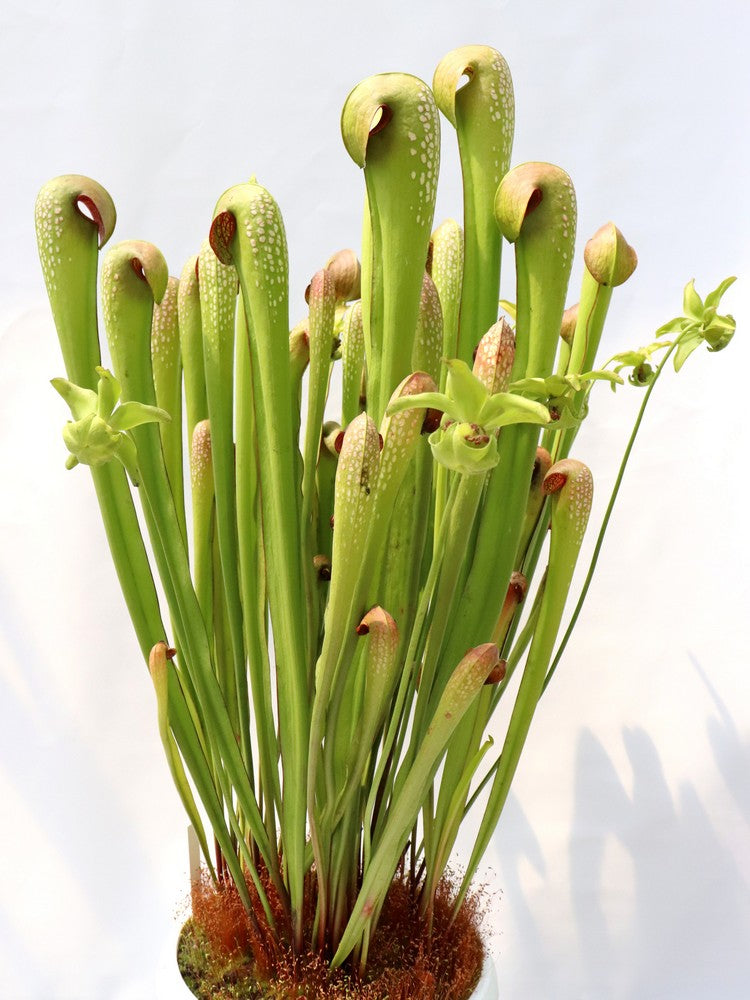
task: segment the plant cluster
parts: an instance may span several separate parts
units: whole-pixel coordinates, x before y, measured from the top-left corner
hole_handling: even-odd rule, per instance
[[[364,174],[366,194],[361,267],[353,250],[336,252],[309,282],[306,317],[290,331],[287,247],[281,214],[271,194],[253,179],[227,190],[216,204],[207,239],[176,280],[153,244],[122,242],[97,259],[115,226],[114,202],[100,184],[80,176],[59,177],[43,187],[35,209],[40,256],[68,375],[52,382],[73,413],[64,431],[70,466],[89,465],[119,579],[156,690],[159,730],[171,772],[214,884],[234,886],[257,934],[365,974],[371,938],[398,870],[408,882],[420,918],[429,935],[439,886],[467,812],[482,803],[473,852],[451,906],[457,915],[507,798],[539,699],[559,659],[558,636],[592,502],[592,473],[571,453],[597,381],[619,386],[623,371],[649,395],[670,356],[678,368],[696,346],[725,347],[735,323],[717,310],[730,278],[703,301],[688,284],[683,315],[660,329],[654,344],[595,365],[612,292],[634,272],[637,256],[616,227],[608,222],[586,243],[580,302],[566,309],[576,232],[576,200],[570,177],[559,167],[537,161],[510,168],[515,106],[509,68],[495,49],[469,45],[441,60],[431,88],[413,76],[394,73],[367,78],[346,98],[341,121],[344,146]],[[463,219],[432,228],[440,155],[440,111],[456,131],[463,176]],[[516,302],[498,304],[503,241],[515,251]],[[514,699],[503,743],[495,748],[487,727],[502,699]],[[97,315],[97,283],[112,371],[102,368]],[[332,417],[331,379],[340,379],[340,412]],[[167,608],[160,608],[151,565],[161,578]],[[137,494],[148,534],[147,548],[133,504]]]

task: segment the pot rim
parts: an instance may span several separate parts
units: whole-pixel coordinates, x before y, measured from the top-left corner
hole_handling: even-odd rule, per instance
[[[487,945],[486,940],[483,940],[484,948],[484,957],[481,976],[469,1000],[497,1000],[499,993],[498,983],[494,959]]]

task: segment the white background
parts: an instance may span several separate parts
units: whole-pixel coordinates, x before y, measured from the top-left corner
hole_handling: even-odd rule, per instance
[[[511,64],[518,103],[514,162],[545,158],[566,167],[578,188],[580,243],[611,217],[639,252],[639,271],[615,295],[604,348],[607,353],[648,342],[655,327],[680,311],[682,286],[693,275],[704,293],[730,272],[742,276],[725,301],[740,327],[732,347],[715,357],[701,350],[656,393],[577,636],[538,714],[514,792],[486,860],[502,1000],[740,1000],[750,990],[750,656],[748,652],[747,399],[750,240],[747,41],[750,23],[745,1],[479,2],[282,3],[23,3],[7,0],[0,18],[0,120],[3,211],[0,251],[0,996],[4,1000],[168,1000],[185,996],[172,962],[178,913],[188,888],[184,822],[158,743],[152,692],[110,566],[88,474],[66,472],[59,430],[67,414],[47,381],[63,371],[35,255],[31,209],[40,184],[61,172],[89,173],[110,189],[120,212],[115,239],[147,238],[162,248],[175,275],[206,233],[214,202],[225,188],[256,173],[282,206],[290,241],[293,321],[302,316],[304,284],[333,249],[358,244],[363,184],[339,141],[338,114],[350,87],[371,73],[397,68],[430,79],[437,61],[453,46],[478,42],[499,47]],[[594,471],[600,516],[639,394],[602,389],[577,453]],[[446,122],[437,220],[461,210],[454,138]]]

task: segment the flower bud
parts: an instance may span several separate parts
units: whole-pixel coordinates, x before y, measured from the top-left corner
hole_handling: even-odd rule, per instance
[[[632,275],[637,265],[637,256],[635,250],[629,245],[620,230],[610,221],[601,227],[586,244],[584,251],[584,261],[587,268],[598,284],[613,287],[622,284]]]
[[[343,249],[332,255],[326,263],[325,268],[333,277],[336,301],[341,302],[348,302],[360,298],[361,292],[361,269],[359,261],[354,250],[348,249]]]
[[[309,344],[309,321],[305,319],[296,325],[290,332],[289,341],[290,367],[293,385],[298,385],[309,362],[310,353]]]
[[[560,332],[561,339],[569,346],[572,344],[577,322],[579,309],[579,304],[578,303],[567,308],[563,314]]]
[[[103,465],[116,456],[121,445],[121,435],[110,428],[106,422],[95,414],[91,414],[81,420],[67,423],[63,429],[63,438],[68,449],[79,463],[91,466]]]

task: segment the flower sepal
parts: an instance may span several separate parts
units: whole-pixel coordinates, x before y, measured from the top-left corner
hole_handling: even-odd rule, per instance
[[[595,370],[581,374],[551,375],[546,378],[530,377],[512,383],[511,387],[514,391],[544,402],[554,423],[556,431],[579,427],[588,414],[588,398],[594,383],[598,381],[607,381],[614,391],[619,384],[623,384],[623,380],[617,373],[603,370]]]
[[[386,413],[393,414],[409,408],[434,409],[444,414],[441,426],[430,435],[429,441],[435,460],[452,470],[467,474],[486,472],[498,463],[497,432],[499,428],[518,423],[528,423],[545,426],[551,422],[550,412],[543,404],[512,392],[490,393],[482,382],[461,359],[451,359],[444,362],[448,367],[446,393],[426,392],[403,397],[392,401]]]
[[[685,287],[683,297],[683,315],[672,319],[657,330],[656,337],[671,333],[679,333],[678,342],[674,358],[675,371],[679,371],[687,359],[701,343],[705,343],[709,351],[715,353],[724,349],[732,339],[736,328],[736,323],[732,315],[718,315],[718,308],[723,295],[737,278],[733,276],[725,279],[702,300],[695,288],[693,279]]]
[[[614,355],[606,364],[616,363],[612,371],[617,374],[627,368],[631,369],[628,379],[629,383],[637,387],[647,387],[652,381],[656,372],[651,362],[652,357],[657,351],[669,349],[673,342],[657,340],[651,344],[634,350],[622,352]],[[661,332],[667,332],[663,327]],[[614,383],[611,388],[615,389]]]
[[[138,462],[136,445],[129,431],[133,428],[147,423],[171,421],[171,417],[164,409],[130,400],[117,407],[121,392],[120,382],[106,369],[97,366],[99,380],[96,392],[79,386],[63,378],[52,379],[51,384],[69,406],[74,419],[63,427],[63,438],[70,453],[65,465],[69,470],[82,463],[96,468],[116,458],[122,463],[135,487],[139,484]]]
[[[428,440],[435,460],[450,470],[466,475],[474,475],[484,473],[492,469],[499,461],[496,434],[475,423],[448,420],[430,435]]]

